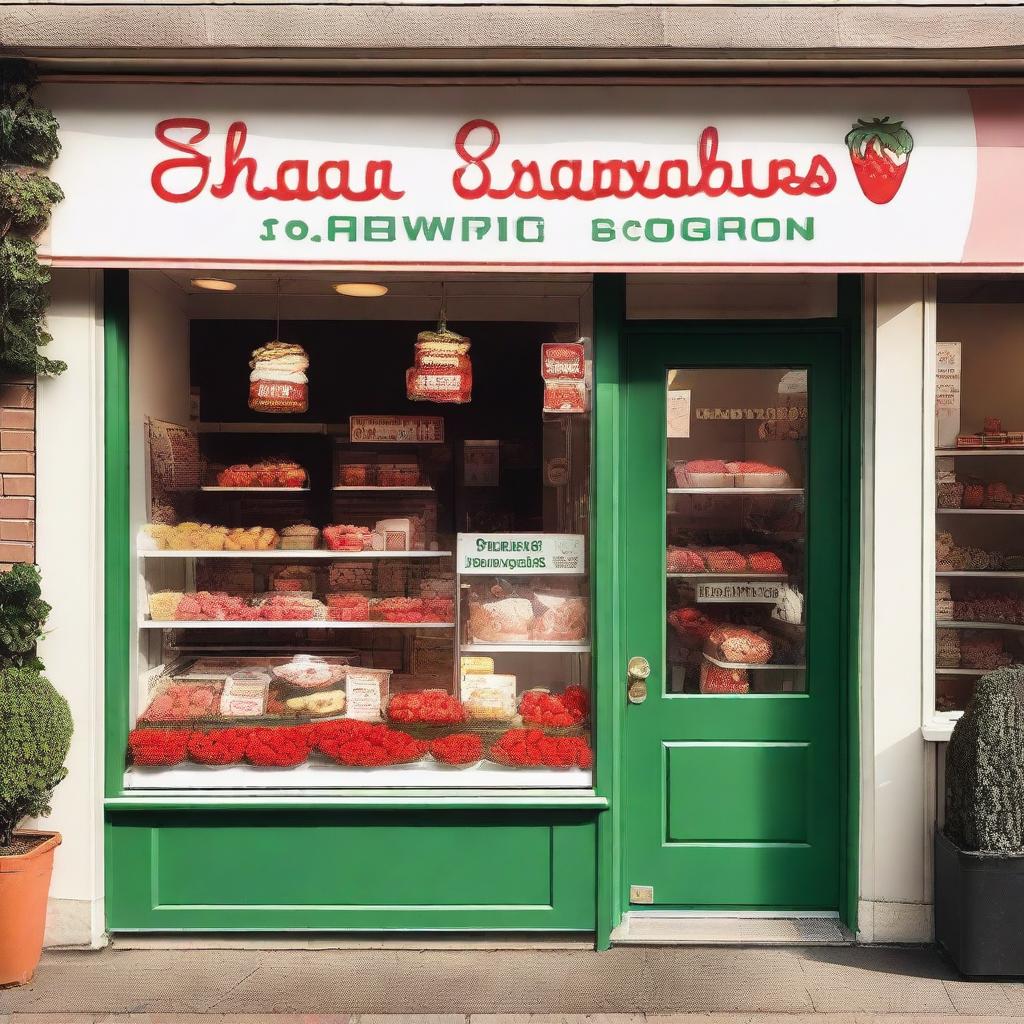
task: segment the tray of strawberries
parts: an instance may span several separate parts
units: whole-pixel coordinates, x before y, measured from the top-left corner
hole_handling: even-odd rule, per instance
[[[216,476],[216,486],[211,485],[202,487],[202,491],[273,490],[308,490],[308,476],[306,470],[297,463],[287,460],[258,462],[252,465],[246,464],[234,464],[218,472]]]

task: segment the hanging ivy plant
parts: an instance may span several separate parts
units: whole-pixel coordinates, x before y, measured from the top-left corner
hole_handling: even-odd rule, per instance
[[[47,223],[53,205],[63,199],[62,189],[43,172],[59,154],[58,124],[52,112],[35,104],[31,95],[36,82],[35,69],[25,61],[0,59],[0,370],[21,375],[57,375],[67,368],[63,361],[46,358],[39,350],[52,339],[44,326],[50,272],[38,262],[35,238]]]

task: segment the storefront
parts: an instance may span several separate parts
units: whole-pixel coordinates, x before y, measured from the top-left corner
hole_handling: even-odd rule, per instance
[[[1019,259],[1005,187],[1017,152],[1005,141],[1012,90],[932,88],[487,85],[139,83],[51,82],[45,92],[62,125],[63,154],[53,170],[68,192],[44,248],[54,264],[56,344],[93,352],[93,383],[63,397],[39,456],[102,451],[101,542],[84,552],[63,539],[39,559],[82,568],[79,595],[103,570],[102,657],[104,904],[101,931],[592,931],[598,944],[640,940],[659,914],[834,921],[870,940],[929,937],[926,835],[935,820],[940,742],[979,671],[1014,659],[1018,621],[1014,455],[1022,450],[1012,388],[993,379],[1021,358],[1012,306],[985,306],[1018,296],[1013,281],[981,277]],[[71,639],[56,636],[49,662],[73,664]],[[51,500],[71,501],[72,482],[54,480]]]

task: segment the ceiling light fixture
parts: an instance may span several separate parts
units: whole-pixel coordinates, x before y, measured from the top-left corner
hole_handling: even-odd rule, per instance
[[[388,293],[388,287],[382,284],[363,282],[344,282],[333,285],[334,289],[338,294],[353,297],[379,297]]]
[[[235,282],[214,278],[193,278],[190,283],[193,287],[205,290],[229,292],[234,290],[238,287]]]

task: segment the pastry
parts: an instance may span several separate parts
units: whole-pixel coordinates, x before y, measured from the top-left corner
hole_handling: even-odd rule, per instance
[[[332,690],[286,699],[284,703],[289,710],[308,713],[314,715],[340,714],[344,712],[346,704],[346,694],[344,690]]]
[[[273,675],[291,686],[307,689],[318,689],[338,683],[345,677],[345,666],[328,663],[320,658],[308,655],[296,655],[289,661],[272,669]]]
[[[319,528],[306,524],[296,524],[284,528],[281,532],[280,548],[294,550],[315,550],[319,546],[320,532]]]
[[[586,639],[588,628],[588,607],[587,600],[581,596],[560,594],[556,592],[537,591],[534,596],[535,604],[539,609],[530,629],[532,640],[546,642],[578,642]]]
[[[673,470],[677,487],[683,488],[688,487],[734,487],[735,479],[734,474],[728,469],[724,461],[711,459],[703,459],[675,463]]]
[[[488,602],[478,602],[470,605],[469,620],[469,630],[472,640],[487,642],[528,642],[534,621],[534,613],[532,601],[524,598],[510,597]]]
[[[770,638],[761,631],[750,628],[728,624],[723,624],[710,633],[706,645],[706,650],[713,656],[723,661],[748,664],[767,664],[772,659],[773,647]]]

